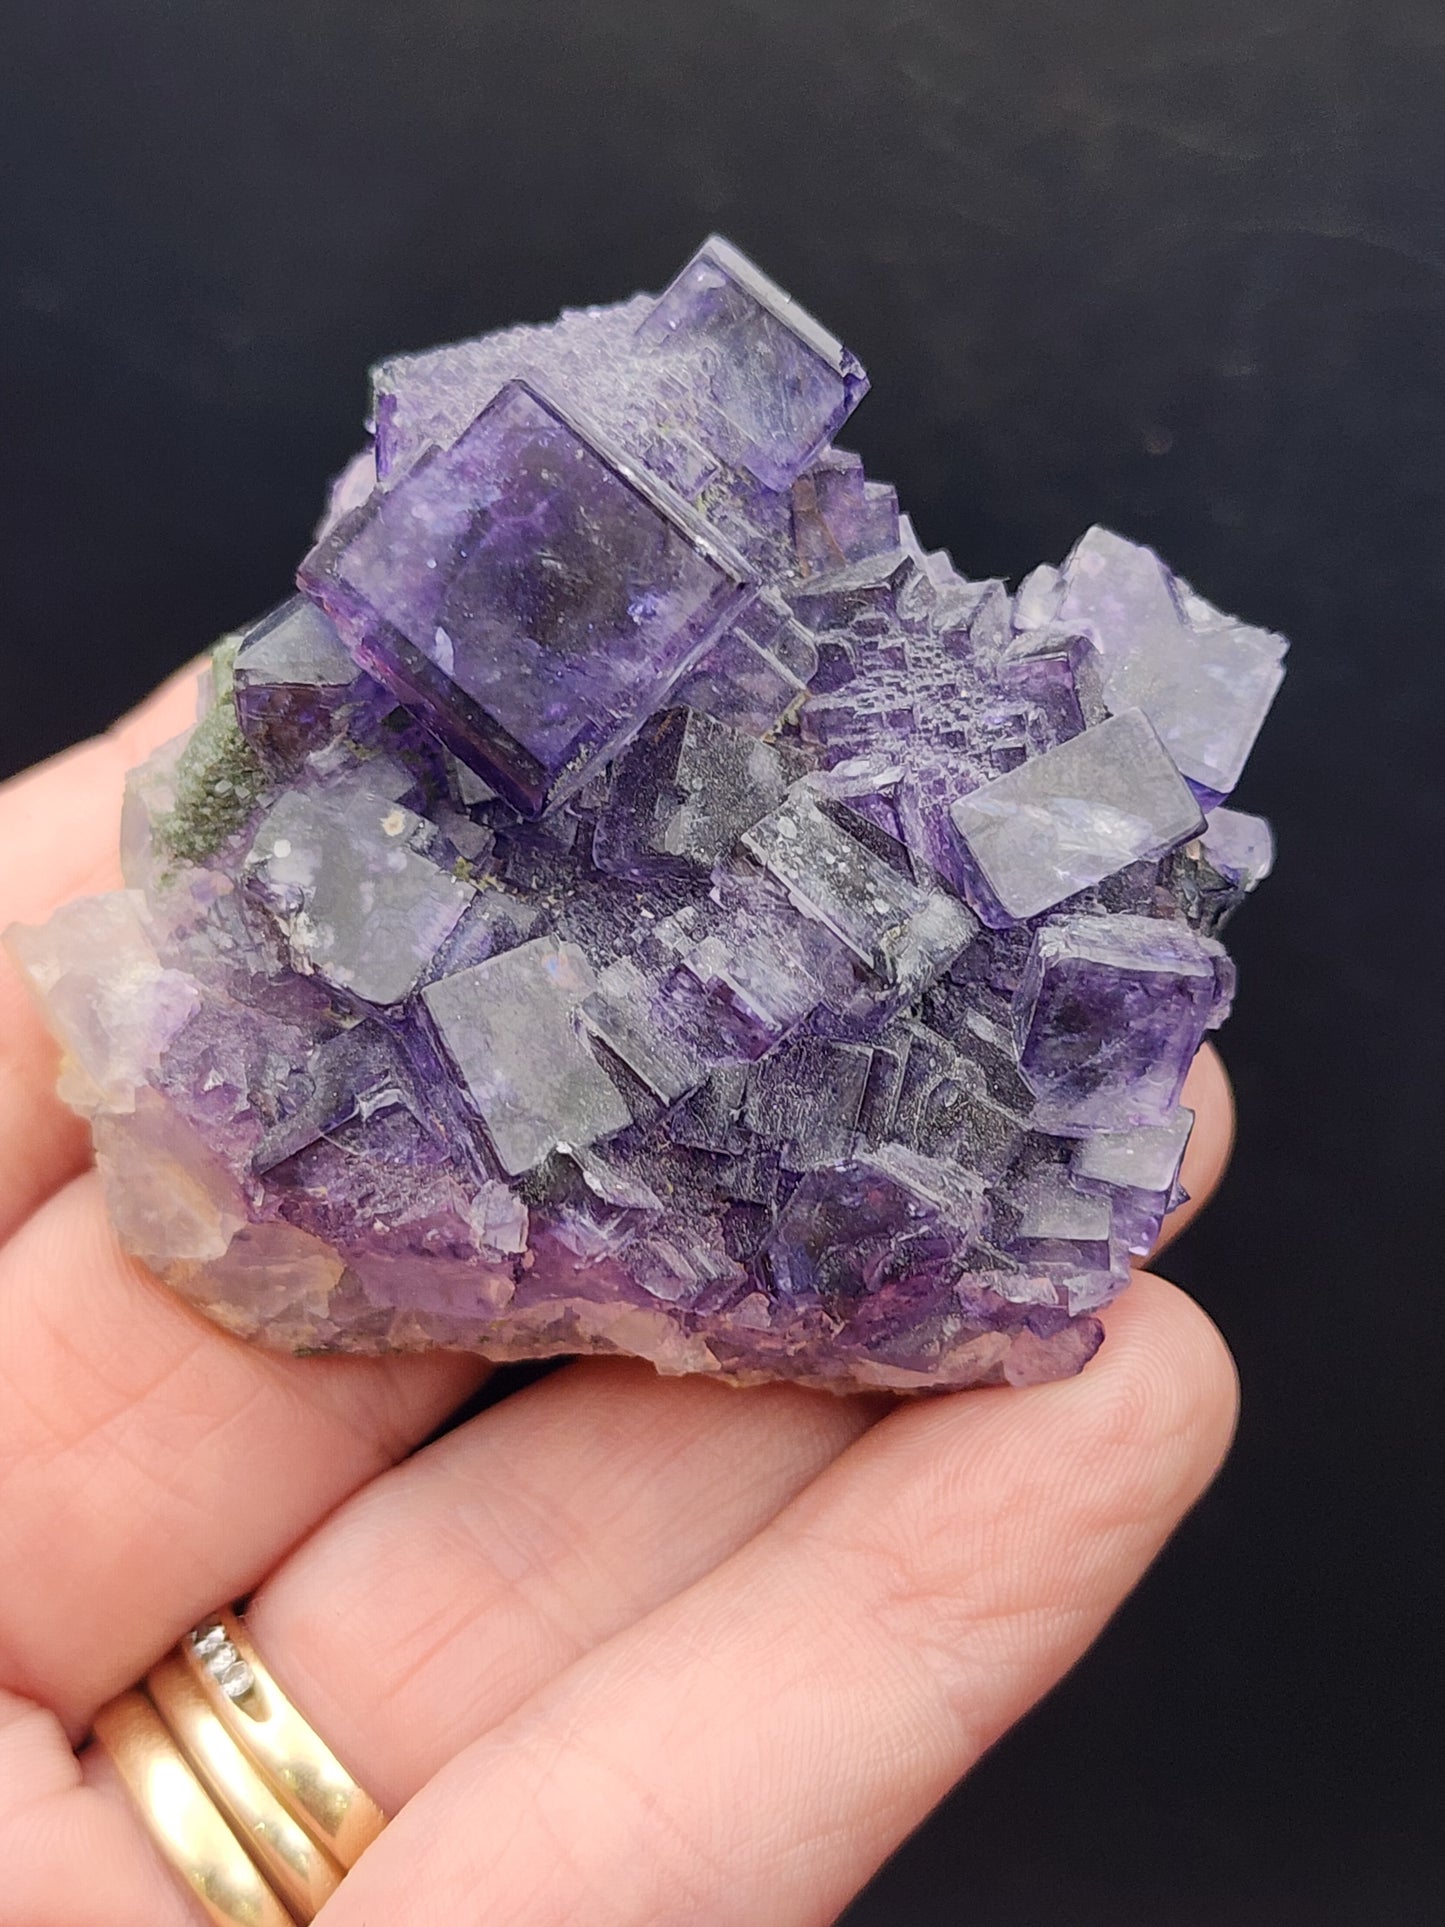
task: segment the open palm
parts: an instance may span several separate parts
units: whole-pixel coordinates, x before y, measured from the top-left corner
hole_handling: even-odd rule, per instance
[[[487,1369],[467,1356],[280,1360],[215,1330],[120,1252],[109,1231],[83,1128],[52,1094],[55,1054],[13,968],[0,968],[0,1927],[181,1927],[202,1917],[155,1852],[102,1755],[72,1756],[98,1706],[143,1673],[186,1628],[219,1604],[256,1588],[250,1626],[279,1683],[394,1820],[317,1918],[325,1927],[640,1926],[796,1927],[828,1921],[959,1776],[1084,1650],[1213,1474],[1233,1427],[1234,1375],[1218,1333],[1182,1293],[1145,1274],[1108,1315],[1105,1349],[1077,1380],[898,1404],[776,1387],[742,1392],[616,1360],[567,1366],[415,1452]],[[192,719],[195,689],[186,676],[112,733],[0,788],[0,923],[40,920],[69,896],[118,885],[114,856],[124,769]],[[1198,1207],[1228,1156],[1231,1105],[1222,1069],[1206,1048],[1184,1094],[1199,1118],[1184,1174]]]

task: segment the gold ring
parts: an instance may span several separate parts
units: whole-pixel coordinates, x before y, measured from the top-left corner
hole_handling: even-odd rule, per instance
[[[148,1674],[145,1688],[177,1744],[271,1886],[301,1923],[309,1923],[340,1883],[343,1871],[292,1815],[254,1765],[236,1744],[222,1718],[214,1711],[192,1668],[174,1651]]]
[[[386,1825],[382,1811],[341,1765],[281,1691],[252,1644],[240,1619],[229,1610],[217,1613],[180,1642],[179,1650],[211,1709],[294,1818],[345,1871]]]
[[[153,1706],[139,1690],[129,1690],[107,1704],[95,1717],[93,1733],[135,1800],[164,1856],[191,1891],[215,1927],[294,1927],[292,1917],[262,1876],[178,1750]]]

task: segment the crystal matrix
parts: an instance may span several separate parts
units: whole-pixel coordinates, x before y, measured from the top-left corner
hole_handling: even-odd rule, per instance
[[[1267,825],[1224,806],[1280,678],[1283,642],[1215,611],[1146,549],[1098,528],[1012,593],[922,549],[893,494],[832,440],[867,387],[857,360],[731,246],[711,240],[666,292],[384,363],[375,374],[372,442],[340,478],[294,595],[217,651],[199,725],[132,775],[123,831],[127,889],[10,936],[66,1048],[65,1093],[90,1118],[120,1235],[181,1293],[232,1330],[290,1350],[472,1346],[499,1358],[614,1350],[678,1371],[905,1389],[1044,1380],[1078,1371],[1099,1344],[1103,1307],[1180,1195],[1184,1071],[1233,991],[1219,930],[1272,860]]]

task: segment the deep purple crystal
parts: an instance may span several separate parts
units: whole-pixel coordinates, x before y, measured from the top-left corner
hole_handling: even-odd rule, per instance
[[[226,1326],[282,1348],[365,1351],[461,1344],[501,1357],[628,1351],[671,1371],[906,1389],[1051,1379],[1080,1369],[1101,1340],[1098,1316],[1181,1193],[1184,1073],[1234,988],[1218,931],[1273,861],[1267,824],[1224,805],[1280,678],[1283,642],[1216,612],[1147,550],[1098,528],[1014,593],[922,548],[894,493],[831,441],[868,385],[857,360],[730,245],[714,237],[663,293],[386,362],[374,374],[374,439],[337,482],[295,595],[220,649],[204,716],[131,777],[123,839],[128,888],[11,935],[66,1048],[65,1093],[90,1119],[120,1234],[179,1290]]]
[[[746,567],[673,492],[535,389],[516,381],[504,387],[449,449],[426,450],[394,485],[342,519],[301,567],[301,584],[327,609],[359,661],[516,808],[533,816],[571,795],[660,706],[720,623],[740,606],[749,585]]]

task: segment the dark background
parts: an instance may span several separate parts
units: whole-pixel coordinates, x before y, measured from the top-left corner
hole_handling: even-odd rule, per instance
[[[1292,673],[1239,798],[1277,821],[1281,868],[1235,928],[1245,990],[1224,1044],[1243,1108],[1238,1159],[1219,1203],[1169,1262],[1221,1321],[1242,1362],[1244,1429],[1226,1474],[1092,1657],[908,1846],[848,1917],[852,1927],[1404,1926],[1445,1920],[1437,1651],[1442,1623],[1440,945],[1445,369],[1445,7],[1437,0],[598,0],[576,9],[550,0],[6,0],[0,24],[1,768],[16,768],[103,723],[167,670],[283,593],[329,474],[357,442],[366,364],[377,355],[662,284],[712,226],[750,250],[864,357],[876,388],[847,437],[971,574],[1020,573],[1099,519],[1155,544],[1211,598],[1293,637]]]

